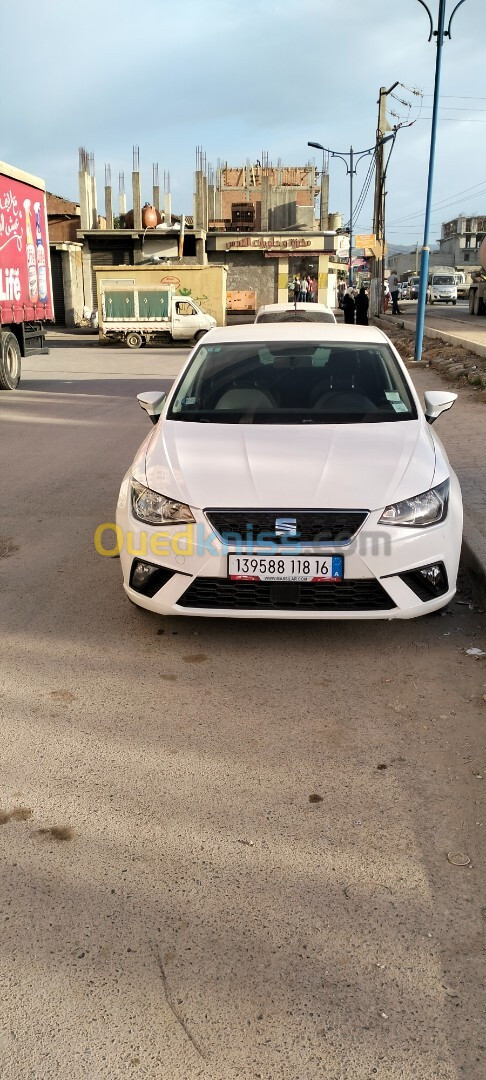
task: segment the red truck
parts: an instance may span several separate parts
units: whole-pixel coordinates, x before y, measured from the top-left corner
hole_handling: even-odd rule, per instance
[[[11,390],[16,388],[20,380],[21,358],[36,353],[48,352],[45,343],[45,323],[53,320],[53,307],[46,206],[45,185],[42,180],[0,161],[0,389]]]

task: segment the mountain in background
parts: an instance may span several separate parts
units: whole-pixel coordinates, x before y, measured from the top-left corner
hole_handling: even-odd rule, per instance
[[[415,253],[416,249],[415,245],[410,246],[390,243],[387,243],[387,247],[389,255],[404,254],[410,254]],[[436,248],[431,248],[431,254],[436,253],[440,250],[438,246],[434,247]],[[419,246],[419,253],[420,251],[420,244]]]

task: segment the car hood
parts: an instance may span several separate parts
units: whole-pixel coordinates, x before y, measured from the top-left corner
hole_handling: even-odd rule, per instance
[[[151,489],[200,509],[208,507],[359,508],[372,510],[425,491],[432,485],[435,466],[435,448],[430,429],[420,420],[364,425],[341,425],[308,427],[218,424],[212,425],[163,420],[157,427],[146,449],[145,468],[146,483]]]

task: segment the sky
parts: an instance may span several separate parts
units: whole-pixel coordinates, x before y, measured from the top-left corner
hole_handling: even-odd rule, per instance
[[[95,154],[99,207],[103,213],[104,163],[110,163],[116,199],[119,170],[124,172],[129,193],[133,144],[139,145],[143,203],[152,199],[152,162],[171,173],[172,211],[191,213],[196,145],[204,148],[208,162],[238,165],[267,151],[270,161],[293,165],[315,160],[320,168],[322,154],[307,147],[309,139],[337,151],[368,149],[375,141],[379,87],[400,83],[388,100],[390,124],[414,124],[400,128],[388,168],[386,216],[388,243],[411,245],[422,242],[436,45],[428,42],[429,18],[418,0],[296,0],[42,0],[0,0],[0,39],[3,43],[0,76],[0,158],[45,179],[49,190],[78,201],[78,146]],[[486,0],[465,0],[454,18],[451,40],[444,43],[431,233],[432,242],[440,236],[440,225],[460,213],[486,215]],[[330,209],[349,219],[349,183],[343,161],[330,159]],[[358,232],[372,231],[372,185],[356,223]],[[355,206],[367,176],[368,159],[360,161],[355,179]],[[428,0],[436,23],[439,0]],[[446,0],[449,15],[457,0]]]

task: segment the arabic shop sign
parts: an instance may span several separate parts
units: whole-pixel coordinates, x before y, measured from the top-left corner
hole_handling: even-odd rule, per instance
[[[228,240],[225,244],[226,249],[248,249],[271,250],[279,249],[290,250],[301,249],[311,247],[313,242],[309,239],[304,238],[271,236],[267,238],[263,237],[245,236],[235,240]]]

